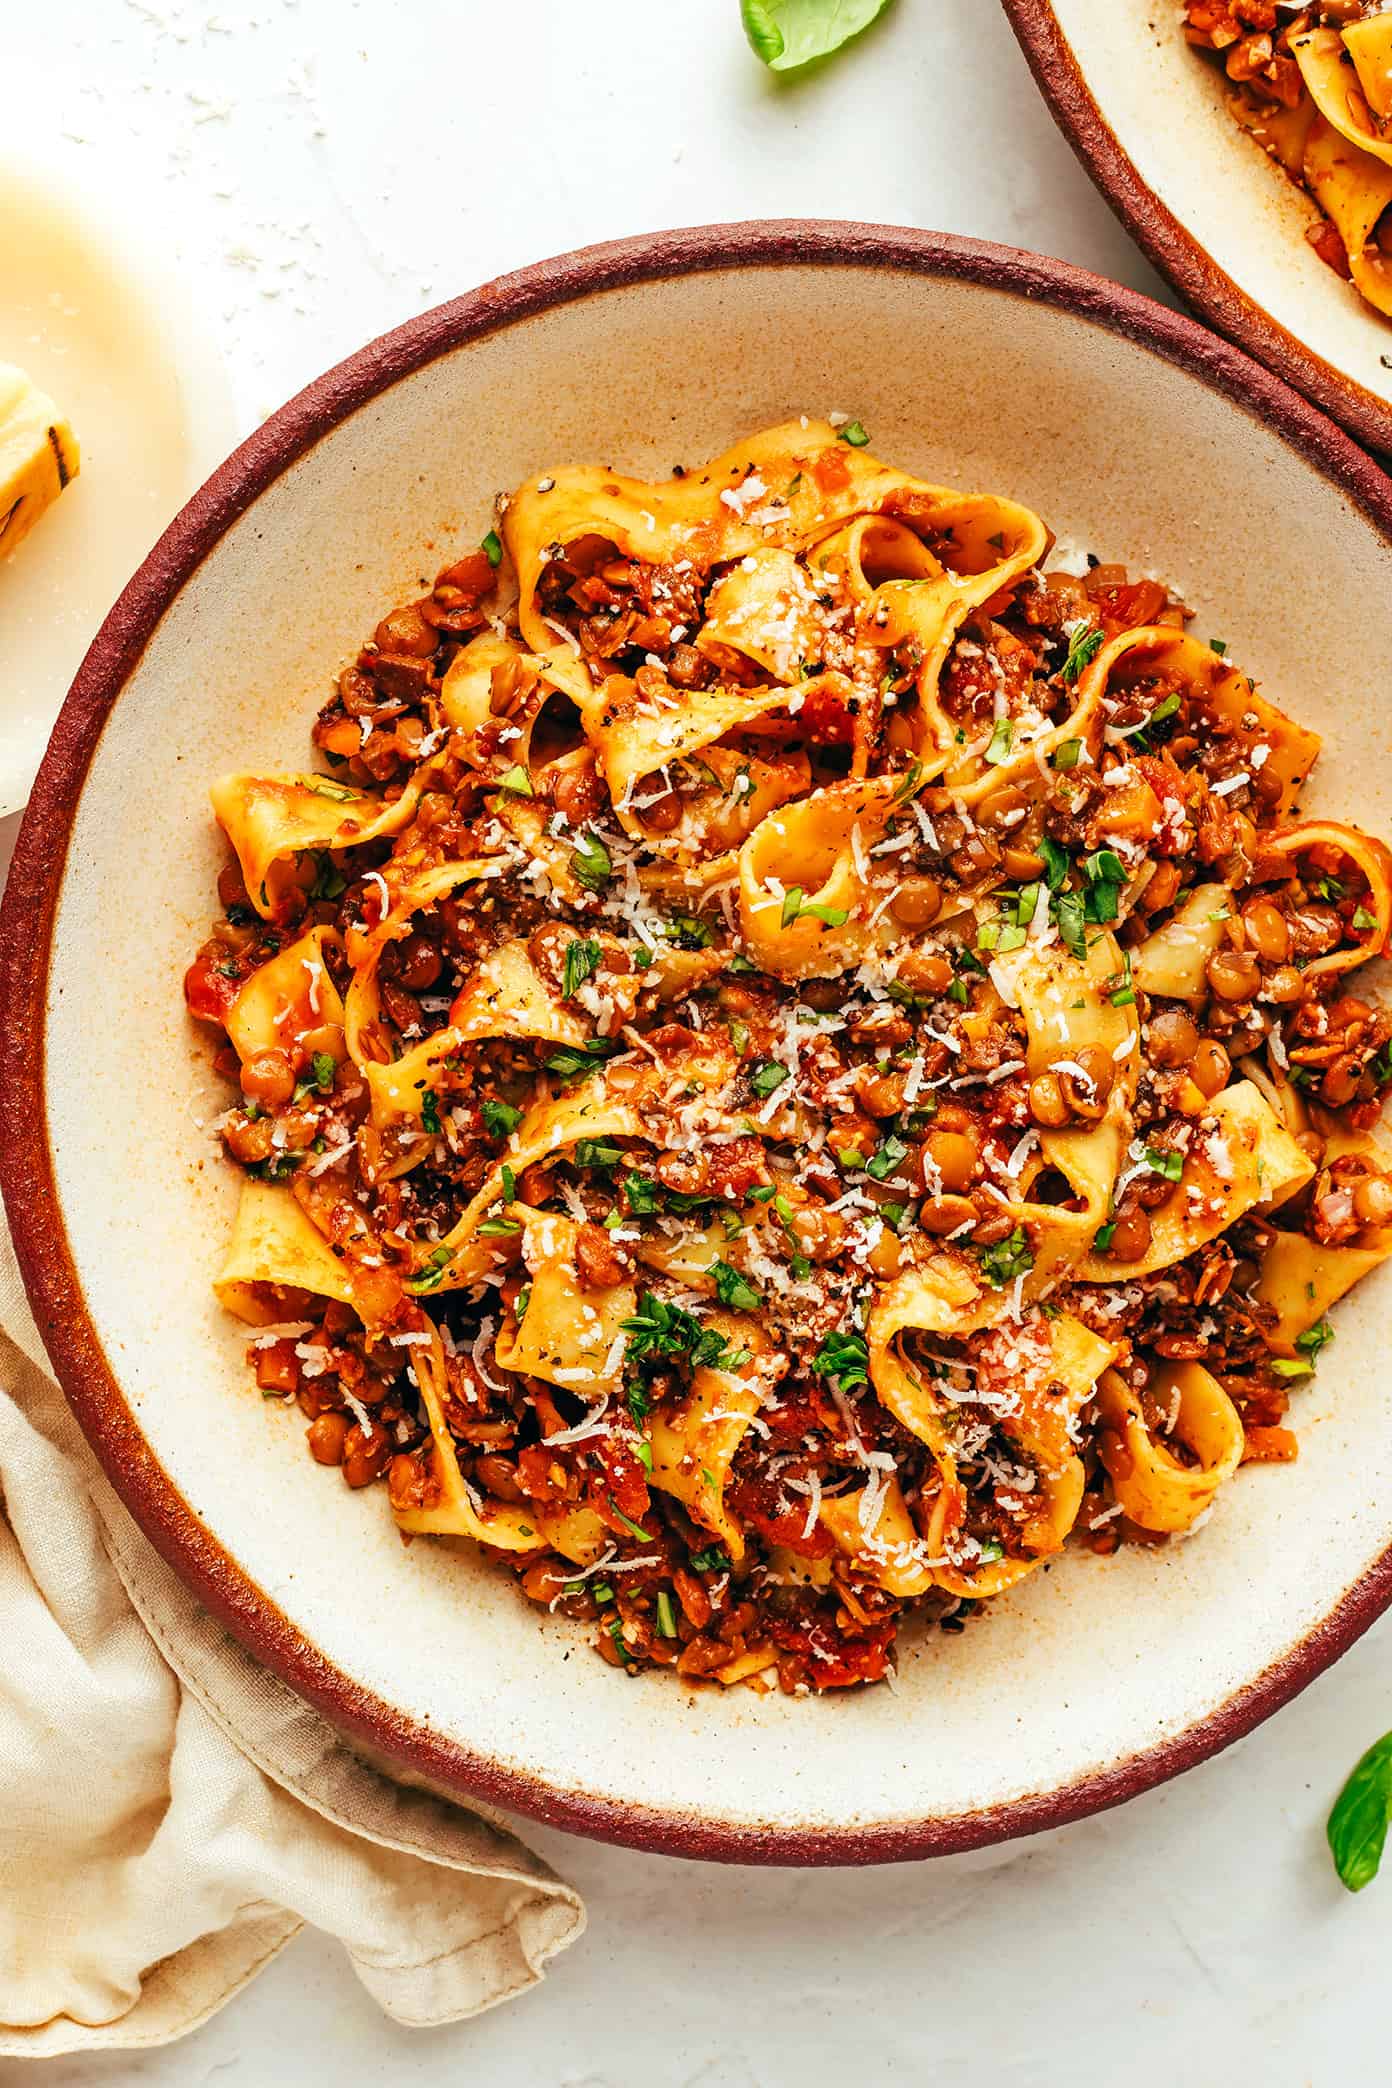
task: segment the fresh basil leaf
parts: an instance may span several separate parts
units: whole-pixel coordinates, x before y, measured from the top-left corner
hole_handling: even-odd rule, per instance
[[[785,72],[831,53],[867,28],[884,10],[889,0],[741,0],[741,17],[748,43],[763,63],[771,69]]]
[[[1388,1733],[1367,1750],[1353,1770],[1329,1816],[1326,1834],[1339,1879],[1352,1893],[1362,1890],[1378,1872],[1392,1814],[1392,1733]]]

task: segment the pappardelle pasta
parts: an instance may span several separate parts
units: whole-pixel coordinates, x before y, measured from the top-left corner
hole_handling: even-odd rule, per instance
[[[1306,6],[1286,5],[1283,0],[1184,0],[1185,35],[1190,43],[1219,57],[1232,87],[1228,106],[1236,119],[1311,197],[1323,215],[1306,233],[1316,252],[1378,312],[1392,317],[1392,14],[1384,0],[1313,0]]]
[[[218,1127],[246,1179],[218,1296],[248,1324],[257,1384],[304,1410],[311,1454],[357,1487],[382,1479],[402,1533],[469,1538],[512,1566],[531,1600],[590,1623],[610,1664],[800,1693],[883,1679],[906,1605],[951,1629],[1076,1539],[1098,1554],[1194,1530],[1241,1462],[1294,1457],[1287,1407],[1330,1335],[1328,1308],[1392,1250],[1392,1176],[1372,1133],[1392,1070],[1392,1022],[1347,976],[1386,947],[1392,920],[1392,856],[1379,840],[1296,809],[1319,742],[1271,706],[1159,582],[1096,563],[1067,571],[1042,520],[1019,503],[928,484],[875,459],[860,423],[798,419],[658,484],[592,466],[545,472],[499,503],[498,525],[421,599],[384,617],[313,728],[326,771],[223,776],[211,798],[235,855],[218,882],[225,913],[185,978],[190,1010],[222,1032],[217,1063],[242,1091]]]

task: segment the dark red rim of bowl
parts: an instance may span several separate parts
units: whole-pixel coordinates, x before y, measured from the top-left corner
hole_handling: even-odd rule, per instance
[[[1002,5],[1056,123],[1110,206],[1155,266],[1205,319],[1377,450],[1392,451],[1392,405],[1317,354],[1238,286],[1145,182],[1107,122],[1048,0],[1002,0]]]
[[[336,1726],[378,1754],[469,1799],[604,1840],[684,1857],[810,1865],[901,1860],[966,1849],[1063,1824],[1133,1796],[1187,1769],[1251,1730],[1320,1673],[1392,1602],[1392,1546],[1300,1643],[1194,1727],[1062,1788],[963,1815],[836,1829],[705,1821],[560,1790],[473,1753],[363,1690],[310,1646],[217,1542],[166,1477],[127,1404],[90,1320],[58,1206],[48,1146],[41,1055],[49,953],[72,819],[103,724],[168,605],[231,524],[324,433],[392,384],[454,348],[574,299],[675,276],[773,264],[882,269],[965,282],[1043,303],[1151,349],[1273,430],[1342,490],[1392,544],[1392,485],[1342,432],[1268,373],[1185,317],[1069,265],[999,246],[894,227],[789,221],[695,228],[597,246],[530,266],[405,323],[310,385],[244,443],[181,512],[122,594],[84,661],[56,725],[22,828],[0,920],[0,1179],[30,1302],[67,1398],[116,1490],[142,1529],[217,1620]]]

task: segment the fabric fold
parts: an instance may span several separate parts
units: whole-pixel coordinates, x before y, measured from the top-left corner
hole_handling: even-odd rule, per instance
[[[585,1926],[579,1896],[509,1833],[506,1822],[391,1779],[254,1659],[205,1612],[140,1533],[98,1467],[49,1372],[6,1235],[0,1249],[0,1539],[0,1612],[6,1653],[0,1678],[0,2056],[33,2056],[166,2042],[197,2026],[241,1989],[307,1923],[339,1937],[362,1984],[385,2011],[408,2026],[457,2021],[525,1991]]]

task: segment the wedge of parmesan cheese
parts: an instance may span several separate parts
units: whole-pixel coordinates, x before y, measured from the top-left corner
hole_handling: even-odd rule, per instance
[[[52,400],[17,367],[0,362],[0,559],[8,557],[79,471],[79,447],[71,427]]]

